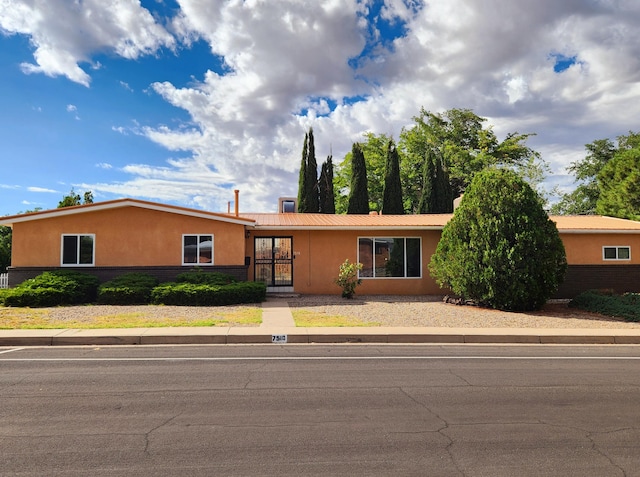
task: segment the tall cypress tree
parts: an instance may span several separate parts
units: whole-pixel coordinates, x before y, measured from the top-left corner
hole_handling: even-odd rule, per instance
[[[404,209],[400,176],[398,151],[393,140],[389,140],[387,147],[387,153],[383,197],[382,213],[387,215],[394,214],[404,214]]]
[[[319,184],[320,212],[326,214],[335,214],[335,201],[333,183],[333,171],[332,156],[328,156],[326,161],[322,164]]]
[[[348,204],[347,214],[369,214],[368,185],[365,158],[360,143],[354,143],[352,147],[352,169],[350,189]]]
[[[441,158],[436,156],[435,159],[435,171],[433,195],[432,206],[432,213],[449,213],[453,212],[453,190],[451,186],[449,176],[443,166]]]
[[[319,213],[318,169],[315,154],[315,150],[313,130],[311,127],[308,133],[308,145],[306,167],[306,171],[307,177],[306,182],[307,208],[309,213]]]
[[[307,161],[308,139],[308,135],[309,134],[305,133],[302,155],[299,177],[298,196],[298,203],[297,205],[299,213],[303,213],[308,211],[307,196],[307,189],[308,191],[307,180],[308,176],[306,170],[307,172]]]
[[[427,151],[423,167],[422,190],[422,195],[421,193],[418,209],[418,213],[423,214],[432,213],[432,207],[434,191],[434,186],[435,168],[432,151]]]

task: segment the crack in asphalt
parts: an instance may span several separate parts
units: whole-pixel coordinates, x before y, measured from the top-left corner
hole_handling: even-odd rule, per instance
[[[179,417],[182,413],[180,413],[167,419],[163,422],[157,426],[151,429],[144,434],[144,438],[145,442],[144,451],[143,451],[145,455],[150,455],[149,451],[150,439],[152,433],[165,426],[175,419]]]
[[[400,392],[417,405],[424,409],[443,423],[442,426],[434,431],[426,431],[431,433],[435,432],[444,438],[447,443],[444,449],[449,457],[450,460],[454,467],[462,477],[466,477],[466,473],[460,468],[453,454],[452,449],[454,442],[444,431],[449,428],[449,424],[447,420],[442,417],[424,403],[418,400],[401,387],[399,387]]]

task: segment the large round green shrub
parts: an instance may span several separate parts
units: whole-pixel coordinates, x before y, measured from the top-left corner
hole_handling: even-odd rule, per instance
[[[441,239],[429,266],[432,275],[440,286],[449,288],[455,293],[463,297],[497,309],[518,311],[539,309],[555,292],[562,281],[567,268],[565,250],[554,222],[549,219],[536,192],[513,171],[502,169],[489,169],[475,175],[451,221],[444,227]]]

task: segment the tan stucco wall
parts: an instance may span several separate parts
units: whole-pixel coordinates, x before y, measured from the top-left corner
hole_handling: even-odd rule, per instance
[[[347,258],[352,262],[357,262],[358,237],[422,237],[422,278],[390,278],[364,279],[357,290],[357,294],[394,294],[401,295],[438,294],[443,293],[428,274],[428,263],[440,237],[440,231],[423,231],[419,232],[409,231],[376,231],[370,234],[354,231],[292,231],[288,234],[267,231],[253,232],[247,242],[247,250],[252,259],[248,279],[253,280],[254,265],[253,254],[254,245],[253,240],[255,236],[292,236],[294,253],[294,289],[296,293],[307,294],[339,294],[341,290],[334,282],[337,276],[339,267]]]
[[[560,235],[565,247],[568,265],[597,265],[602,264],[611,265],[640,264],[640,235],[636,234],[583,234],[561,233]],[[603,260],[603,246],[631,246],[631,260]]]
[[[95,234],[95,266],[161,266],[182,264],[182,234],[212,234],[214,238],[214,265],[244,265],[244,226],[240,225],[133,207],[112,209],[13,224],[12,267],[55,267],[61,264],[61,234]]]

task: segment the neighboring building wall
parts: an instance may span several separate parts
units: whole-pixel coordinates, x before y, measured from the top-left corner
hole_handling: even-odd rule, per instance
[[[640,235],[636,234],[568,233],[561,233],[567,256],[568,268],[564,281],[560,286],[554,298],[572,298],[587,290],[596,289],[609,289],[619,293],[640,291]],[[603,255],[603,247],[615,247],[626,246],[630,247],[630,260],[604,260]]]
[[[166,266],[182,266],[182,234],[214,234],[214,265],[244,265],[244,225],[235,224],[133,207],[118,208],[57,217],[14,224],[13,233],[12,266],[16,268],[29,267],[61,267],[61,235],[66,234],[95,234],[95,267]]]
[[[357,289],[358,294],[428,295],[443,293],[429,274],[428,265],[441,234],[441,231],[362,231],[294,230],[292,231],[253,231],[247,241],[247,251],[251,258],[251,265],[249,269],[249,279],[253,281],[254,261],[254,237],[283,236],[293,236],[294,268],[293,274],[294,292],[302,294],[340,294],[340,288],[333,282],[337,277],[340,265],[347,259],[355,263],[358,257],[358,237],[420,237],[422,241],[422,278],[389,278],[363,279],[361,284]]]
[[[640,264],[640,234],[618,233],[620,234],[600,233],[560,233],[560,237],[564,243],[568,264],[573,265],[601,265],[622,266],[634,264]],[[603,246],[629,246],[631,250],[631,256],[630,260],[611,261],[603,259]]]

